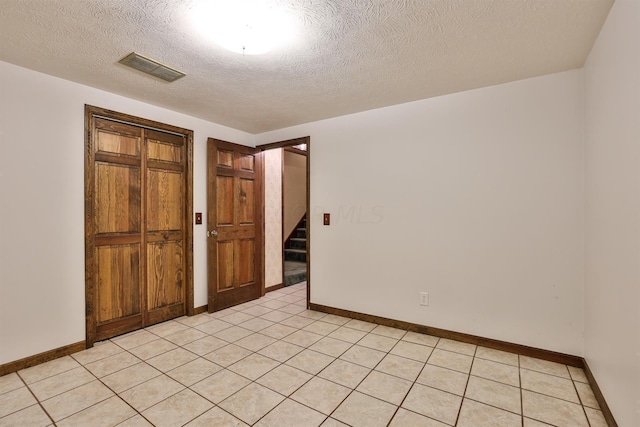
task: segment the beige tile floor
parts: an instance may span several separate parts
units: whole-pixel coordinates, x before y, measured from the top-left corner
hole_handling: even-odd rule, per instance
[[[261,299],[219,312],[176,319],[97,344],[94,348],[14,373],[0,378],[0,426],[237,426],[375,426],[478,427],[607,426],[582,369],[457,342],[306,310],[306,283],[302,283],[267,294]]]

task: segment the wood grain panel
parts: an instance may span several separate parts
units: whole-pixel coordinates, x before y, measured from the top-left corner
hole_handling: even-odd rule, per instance
[[[255,160],[254,155],[251,155],[241,154],[239,158],[239,163],[238,167],[240,170],[249,171],[253,172],[255,169]]]
[[[147,227],[148,231],[158,231],[181,230],[183,222],[183,177],[182,173],[151,169],[148,171],[147,186]]]
[[[233,153],[232,151],[222,150],[218,150],[217,153],[217,166],[231,168],[233,168]]]
[[[243,286],[253,284],[255,281],[255,239],[244,239],[238,241],[238,264],[237,262],[238,269],[237,273],[239,286]]]
[[[139,157],[140,153],[140,138],[116,134],[109,132],[98,130],[97,135],[97,152],[102,152]]]
[[[234,221],[234,204],[233,177],[218,177],[216,184],[217,199],[216,203],[217,207],[217,222],[216,226],[225,225],[233,225]]]
[[[177,145],[166,143],[160,141],[152,140],[147,140],[148,154],[148,158],[153,160],[157,160],[175,163],[182,163],[182,147]]]
[[[217,276],[218,290],[222,290],[229,289],[234,287],[234,241],[216,241],[217,251]]]
[[[147,246],[147,309],[151,310],[177,303],[183,302],[184,298],[184,262],[182,246],[182,241],[177,242],[161,243],[149,243]]]
[[[109,246],[100,247],[96,248],[97,266],[97,320],[98,324],[140,313],[140,244],[132,244],[131,245]]]
[[[249,179],[240,179],[238,204],[239,214],[238,222],[243,225],[252,224],[255,222],[255,194],[254,181]]]
[[[96,233],[123,233],[140,232],[141,217],[140,194],[140,168],[102,163],[96,163],[95,170],[95,188],[96,198],[95,209]]]

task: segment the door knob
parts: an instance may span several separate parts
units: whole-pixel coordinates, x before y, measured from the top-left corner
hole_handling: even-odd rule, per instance
[[[207,237],[215,237],[219,234],[218,233],[216,230],[211,230],[213,231],[207,231]]]

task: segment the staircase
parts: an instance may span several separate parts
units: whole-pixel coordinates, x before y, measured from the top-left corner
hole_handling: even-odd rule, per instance
[[[304,216],[289,239],[285,243],[284,255],[285,259],[285,268],[283,285],[288,286],[305,281],[307,277],[306,263],[307,257],[306,247],[307,243],[306,236],[306,219]]]

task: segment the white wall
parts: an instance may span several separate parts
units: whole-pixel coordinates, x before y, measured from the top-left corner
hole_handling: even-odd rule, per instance
[[[257,144],[311,135],[311,302],[578,355],[583,353],[584,217],[583,74],[578,70],[325,120],[258,135]],[[419,291],[429,291],[430,307],[418,306]],[[321,212],[332,212],[332,226],[322,226]]]
[[[80,341],[85,339],[84,266],[84,109],[85,103],[194,130],[194,212],[202,212],[206,219],[206,138],[212,137],[254,146],[254,136],[246,133],[5,63],[0,61],[0,364]],[[194,276],[195,306],[207,304],[206,275],[206,224],[194,226]],[[158,90],[162,90],[163,84],[159,83]]]
[[[640,426],[640,2],[633,0],[617,0],[585,65],[586,100],[586,274],[585,357],[620,426]]]
[[[271,149],[263,152],[264,158],[265,216],[264,214],[265,222],[264,226],[265,232],[264,240],[265,242],[265,286],[268,287],[278,285],[283,283],[283,261],[282,206],[282,176],[283,162],[282,157],[283,149]]]

